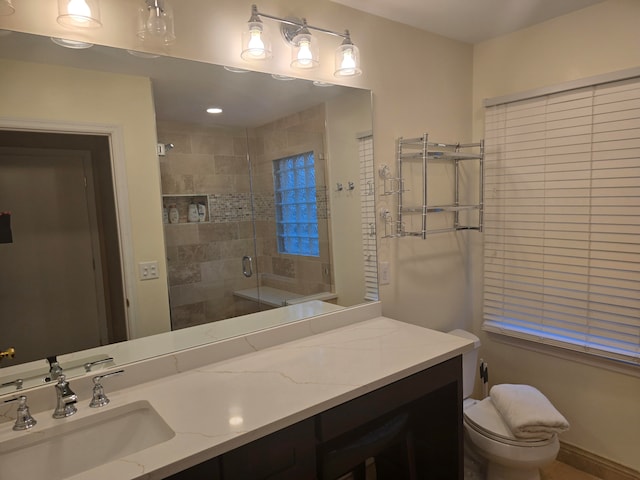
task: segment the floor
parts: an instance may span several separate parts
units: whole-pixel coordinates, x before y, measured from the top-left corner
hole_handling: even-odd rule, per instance
[[[600,480],[599,477],[594,476],[576,469],[566,464],[556,461],[548,467],[542,470],[542,474],[541,476],[542,480]]]
[[[601,480],[600,478],[581,471],[558,461],[554,461],[551,465],[545,468],[541,472],[541,480]],[[375,468],[373,465],[369,465],[367,469],[367,480],[375,480]],[[351,475],[348,475],[339,480],[350,480],[352,479]]]

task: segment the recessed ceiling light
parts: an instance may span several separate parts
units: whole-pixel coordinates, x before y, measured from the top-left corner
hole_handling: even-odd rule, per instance
[[[219,114],[223,112],[222,108],[216,107],[211,107],[206,109],[207,113],[214,114]]]
[[[315,86],[322,87],[331,87],[335,85],[327,82],[317,81],[313,81],[313,85]]]
[[[56,44],[66,48],[77,49],[85,49],[90,48],[94,45],[91,43],[85,42],[55,37],[51,37],[51,40]]]

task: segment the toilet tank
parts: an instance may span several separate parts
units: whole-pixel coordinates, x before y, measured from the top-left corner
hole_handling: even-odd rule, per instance
[[[458,329],[448,332],[449,334],[471,340],[474,342],[474,348],[472,351],[463,354],[463,370],[462,374],[463,378],[463,400],[472,396],[478,364],[478,353],[480,345],[480,341],[478,337],[467,331]]]

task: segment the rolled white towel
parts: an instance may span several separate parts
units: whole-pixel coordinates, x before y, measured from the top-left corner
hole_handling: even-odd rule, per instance
[[[490,395],[492,402],[515,436],[519,438],[534,439],[547,439],[558,433],[568,430],[569,424],[565,418],[537,388],[528,385],[503,384],[493,386],[490,391]]]

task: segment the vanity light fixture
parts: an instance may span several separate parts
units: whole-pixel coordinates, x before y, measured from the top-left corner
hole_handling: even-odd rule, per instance
[[[169,0],[139,0],[140,4],[138,11],[138,20],[137,35],[144,43],[159,46],[168,46],[174,43],[176,39],[174,28],[174,23],[173,10]]]
[[[340,77],[361,75],[359,50],[351,40],[349,30],[341,33],[318,27],[308,25],[306,19],[283,18],[259,12],[255,3],[251,11],[251,16],[248,23],[248,28],[243,32],[241,57],[245,60],[263,60],[271,57],[272,53],[268,33],[261,17],[268,18],[279,22],[282,36],[291,46],[291,67],[295,69],[310,69],[319,65],[318,47],[315,37],[311,35],[310,29],[316,31],[343,38],[343,42],[337,49],[335,53],[335,66],[334,75]]]
[[[58,0],[58,15],[57,20],[59,24],[68,27],[91,28],[101,27],[99,0]]]
[[[7,16],[12,15],[15,11],[15,9],[12,3],[12,0],[0,0],[0,16]]]
[[[242,46],[241,57],[245,60],[261,60],[270,58],[272,54],[270,38],[268,30],[260,18],[256,5],[252,5],[251,15],[246,27],[242,34]]]

